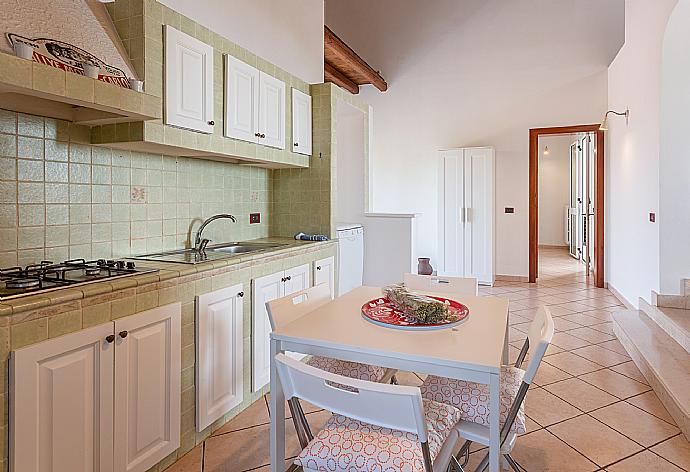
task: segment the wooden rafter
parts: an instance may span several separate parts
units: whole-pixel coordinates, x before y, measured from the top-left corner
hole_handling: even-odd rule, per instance
[[[336,84],[348,90],[353,93],[358,93],[358,86],[365,84],[371,84],[381,91],[386,91],[388,86],[386,82],[381,75],[326,26],[324,26],[324,64],[325,80]],[[353,91],[355,87],[357,91]]]

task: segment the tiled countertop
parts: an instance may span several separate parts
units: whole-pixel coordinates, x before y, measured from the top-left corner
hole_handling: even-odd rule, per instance
[[[153,261],[137,260],[137,266],[159,268],[158,272],[150,273],[91,283],[76,287],[67,287],[39,294],[7,300],[0,302],[0,317],[11,315],[47,307],[58,304],[105,294],[110,292],[152,284],[168,280],[192,275],[243,263],[287,256],[291,253],[305,248],[316,249],[337,243],[333,240],[320,242],[306,241],[299,241],[289,238],[269,238],[255,239],[251,242],[273,242],[286,244],[283,246],[246,254],[234,255],[226,259],[204,262],[195,264],[172,263]]]

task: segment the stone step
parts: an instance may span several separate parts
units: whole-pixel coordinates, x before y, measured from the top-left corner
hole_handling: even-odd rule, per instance
[[[690,440],[690,354],[653,320],[640,310],[623,310],[613,313],[614,325],[614,332],[657,395],[686,437]]]
[[[650,318],[656,323],[672,338],[690,354],[690,310],[685,309],[661,307],[654,306],[641,299],[639,300],[639,308]]]

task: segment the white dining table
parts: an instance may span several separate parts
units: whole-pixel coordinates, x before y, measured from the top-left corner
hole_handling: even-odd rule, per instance
[[[469,316],[464,322],[452,328],[434,330],[412,331],[379,326],[364,319],[360,312],[363,304],[382,295],[381,287],[360,287],[329,302],[271,333],[270,412],[270,446],[271,472],[283,472],[285,468],[285,399],[274,361],[276,354],[286,351],[329,357],[418,373],[435,375],[487,384],[490,388],[490,411],[500,412],[499,400],[500,390],[499,379],[502,364],[508,361],[508,300],[496,297],[443,294],[430,294],[457,300],[469,308]],[[489,472],[498,472],[500,467],[500,426],[498,414],[491,414],[488,441],[490,461]]]

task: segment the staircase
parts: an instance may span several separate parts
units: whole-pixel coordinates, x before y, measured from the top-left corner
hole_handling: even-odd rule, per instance
[[[653,305],[640,298],[639,310],[625,310],[614,313],[614,332],[646,379],[688,440],[690,440],[690,280],[684,280],[681,287],[681,295],[666,295],[652,294]]]

